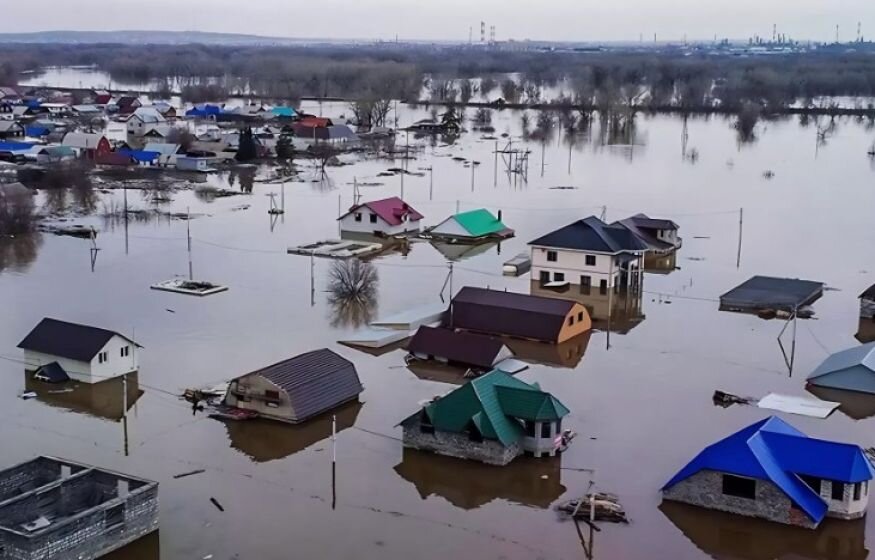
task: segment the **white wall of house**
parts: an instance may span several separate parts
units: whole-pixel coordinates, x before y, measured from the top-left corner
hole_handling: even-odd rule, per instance
[[[678,240],[677,230],[657,230],[657,238],[662,241],[669,243],[673,245],[677,244]]]
[[[126,128],[128,133],[137,136],[142,136],[147,130],[146,126],[141,118],[137,116],[133,116],[127,121]]]
[[[432,229],[432,234],[440,236],[453,237],[471,237],[470,233],[458,223],[454,216],[446,220]]]
[[[420,220],[404,222],[396,226],[392,226],[375,213],[366,207],[361,207],[340,220],[340,230],[343,232],[366,233],[370,234],[376,232],[382,233],[388,235],[396,235],[413,231],[419,231],[420,227]],[[372,221],[372,216],[376,218],[376,222]]]
[[[527,435],[523,438],[521,443],[522,447],[525,451],[533,453],[536,457],[540,457],[544,455],[553,456],[557,453],[558,449],[555,443],[555,439],[559,435],[560,425],[556,422],[535,422],[535,436],[531,437]],[[549,430],[549,435],[544,437],[546,433],[541,430]]]
[[[821,497],[828,503],[828,513],[832,516],[843,518],[854,518],[861,517],[868,507],[870,481],[859,483],[859,497],[855,499],[855,484],[844,484],[827,480],[821,481]],[[833,484],[842,484],[842,499],[838,500],[832,497]]]
[[[607,281],[607,288],[617,285],[621,268],[616,261],[616,256],[602,253],[595,253],[564,249],[555,249],[544,247],[532,246],[532,263],[531,278],[536,281],[540,279],[542,270],[550,274],[549,281],[557,281],[557,273],[567,281],[575,285],[581,285],[581,276],[590,276],[592,287],[599,287],[602,280]],[[587,256],[594,257],[595,265],[587,265]],[[549,260],[549,252],[556,252],[556,261]]]
[[[24,350],[24,360],[26,363],[26,369],[30,371],[36,370],[41,366],[56,362],[66,371],[71,378],[82,382],[91,383],[91,364],[87,362],[78,361],[33,351],[29,350]]]
[[[138,370],[138,349],[135,344],[120,336],[116,335],[111,338],[101,351],[106,354],[106,360],[101,362],[100,353],[91,360],[91,381],[81,380],[87,382],[98,383],[107,379],[131,373]],[[124,347],[128,348],[127,355],[121,355]]]

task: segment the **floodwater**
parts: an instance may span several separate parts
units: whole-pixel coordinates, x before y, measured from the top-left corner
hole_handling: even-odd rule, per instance
[[[685,125],[679,118],[638,116],[634,137],[599,139],[598,129],[570,145],[559,133],[546,144],[520,141],[520,113],[494,113],[495,134],[512,133],[515,145],[531,149],[528,183],[493,166],[495,142],[470,131],[451,144],[409,137],[421,150],[408,168],[422,176],[376,176],[401,161],[344,157],[351,165],[328,168],[328,180],[319,180],[308,161],[298,162],[298,179],[281,185],[262,182],[271,170],[259,167],[211,176],[210,184],[248,193],[212,200],[189,191],[176,192],[168,210],[190,210],[194,277],[230,286],[230,291],[201,299],[148,290],[151,283],[187,274],[186,221],[162,220],[106,228],[99,217],[80,218],[101,228],[93,272],[87,240],[47,235],[4,242],[0,249],[0,441],[4,466],[48,453],[160,481],[161,535],[130,547],[117,558],[168,559],[405,558],[571,559],[585,557],[575,527],[552,511],[556,503],[595,489],[618,494],[632,522],[628,525],[603,525],[593,544],[596,559],[643,558],[864,558],[875,543],[875,516],[857,523],[830,523],[815,533],[660,503],[659,488],[702,447],[769,414],[754,407],[717,408],[710,401],[714,389],[759,397],[773,391],[803,396],[805,375],[829,353],[858,343],[858,294],[875,280],[875,169],[866,154],[875,134],[860,123],[842,119],[824,145],[817,146],[817,126],[794,119],[761,124],[755,143],[740,145],[730,122],[721,118],[692,119]],[[555,460],[525,460],[497,469],[402,450],[398,422],[417,409],[417,402],[452,389],[460,380],[451,373],[407,370],[402,349],[375,356],[336,344],[361,316],[387,314],[439,300],[448,272],[447,257],[455,258],[453,289],[468,285],[529,292],[529,278],[503,278],[500,267],[536,236],[574,220],[603,212],[610,221],[640,212],[677,221],[685,242],[672,272],[646,275],[641,301],[622,301],[622,310],[606,314],[598,295],[590,296],[599,331],[559,348],[520,346],[520,354],[539,363],[518,375],[555,393],[573,412],[565,423],[580,434],[566,453]],[[484,250],[460,254],[422,242],[376,259],[380,277],[378,308],[352,313],[332,307],[325,292],[330,262],[316,259],[311,293],[311,260],[286,254],[286,247],[337,236],[337,211],[352,204],[354,178],[366,199],[402,194],[433,225],[455,211],[481,207],[499,211],[518,236]],[[332,497],[329,418],[299,427],[264,424],[230,424],[207,418],[176,397],[186,387],[208,386],[302,352],[328,346],[355,363],[365,387],[361,404],[338,412],[336,502]],[[127,332],[142,344],[139,397],[128,412],[127,431],[104,391],[92,399],[18,398],[26,384],[17,343],[45,315]],[[815,306],[817,318],[799,322],[794,371],[790,375],[776,341],[783,322],[718,311],[717,297],[755,273],[825,281],[831,288]],[[792,424],[812,435],[875,446],[875,406],[854,401],[825,420],[787,416]],[[285,193],[285,216],[271,225],[268,193]],[[402,108],[398,118],[403,127],[426,113]],[[345,107],[327,104],[305,108],[336,117]],[[148,208],[147,200],[130,190],[131,206]],[[743,243],[739,262],[739,211],[743,207]],[[479,161],[473,172],[453,156]],[[179,479],[173,476],[197,469],[207,472]],[[102,194],[103,203],[122,194]]]

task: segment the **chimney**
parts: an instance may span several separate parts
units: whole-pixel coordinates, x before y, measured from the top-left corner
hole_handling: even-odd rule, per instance
[[[498,221],[502,221],[502,211],[500,210],[499,209],[497,215]]]

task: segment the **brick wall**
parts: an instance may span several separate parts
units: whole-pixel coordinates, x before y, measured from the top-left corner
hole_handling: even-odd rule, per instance
[[[756,499],[752,500],[738,497],[723,495],[722,490],[722,473],[707,470],[703,470],[663,492],[665,499],[745,516],[761,518],[780,523],[815,528],[816,524],[805,514],[794,507],[792,502],[781,489],[769,481],[756,480]]]
[[[413,418],[403,424],[403,443],[404,447],[416,449],[459,458],[473,460],[495,465],[505,465],[522,453],[521,447],[517,444],[506,447],[497,441],[485,439],[481,442],[472,441],[466,434],[437,431],[433,434],[422,433],[418,419]]]

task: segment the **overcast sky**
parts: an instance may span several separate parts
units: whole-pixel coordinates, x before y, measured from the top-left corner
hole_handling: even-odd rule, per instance
[[[397,35],[403,39],[467,40],[470,26],[477,40],[480,20],[496,26],[497,39],[604,40],[638,40],[640,35],[650,41],[656,33],[659,40],[678,40],[686,34],[692,38],[770,36],[773,22],[779,31],[800,39],[832,40],[838,23],[842,40],[855,38],[858,20],[863,22],[863,33],[875,36],[875,0],[605,0],[597,2],[593,0],[147,0],[0,0],[0,33],[66,29],[81,30],[156,29],[245,33],[286,37],[390,39]]]

